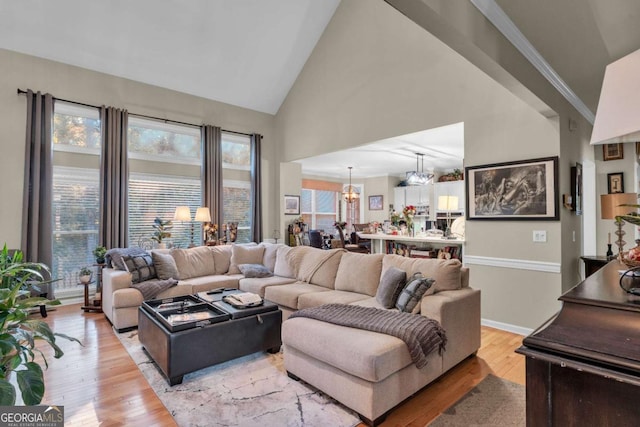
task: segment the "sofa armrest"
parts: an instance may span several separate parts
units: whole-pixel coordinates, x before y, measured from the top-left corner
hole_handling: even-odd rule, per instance
[[[421,314],[438,321],[445,330],[448,341],[443,359],[443,371],[447,370],[478,350],[481,343],[481,332],[480,291],[469,287],[458,290],[444,291],[424,297],[421,302]]]
[[[113,293],[120,289],[125,289],[130,287],[132,283],[131,280],[131,273],[125,271],[109,268],[104,268],[102,274],[102,308],[104,313],[113,324]]]

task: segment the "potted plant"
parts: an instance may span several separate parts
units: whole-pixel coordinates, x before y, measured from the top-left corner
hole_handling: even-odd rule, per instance
[[[107,251],[106,247],[102,246],[97,246],[93,251],[93,255],[95,256],[97,265],[98,264],[104,264],[105,262],[105,256]]]
[[[45,388],[42,368],[35,358],[39,352],[46,367],[48,367],[47,361],[42,352],[36,348],[36,341],[44,341],[55,350],[54,358],[61,358],[64,353],[56,343],[56,337],[60,337],[81,343],[76,339],[60,333],[54,333],[44,321],[29,317],[30,310],[41,305],[59,305],[60,301],[30,296],[30,286],[44,282],[42,273],[50,270],[43,264],[22,261],[23,256],[20,250],[11,255],[5,245],[0,255],[0,406],[11,406],[16,404],[16,387],[10,381],[10,375],[15,374],[23,402],[27,405],[35,405],[40,403],[44,394]]]
[[[92,275],[92,271],[89,267],[85,266],[80,269],[79,274],[79,281],[84,284],[87,284],[91,282]]]
[[[156,217],[152,226],[155,230],[151,238],[158,243],[159,248],[163,248],[166,246],[163,242],[163,239],[172,237],[170,231],[172,228],[172,220],[163,221],[160,217]]]

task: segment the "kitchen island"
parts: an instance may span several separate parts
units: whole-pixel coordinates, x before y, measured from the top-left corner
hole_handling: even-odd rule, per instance
[[[439,237],[429,237],[419,234],[418,236],[398,235],[379,233],[374,234],[358,233],[358,236],[362,239],[367,239],[371,240],[371,249],[372,253],[398,253],[397,250],[406,251],[407,256],[423,255],[427,257],[427,253],[436,253],[443,250],[448,253],[454,258],[462,259],[462,251],[465,240],[460,238],[450,239]]]

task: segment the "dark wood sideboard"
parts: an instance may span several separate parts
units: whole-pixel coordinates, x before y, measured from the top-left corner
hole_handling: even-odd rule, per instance
[[[610,260],[605,256],[583,256],[579,257],[583,260],[585,267],[585,277],[588,277],[593,274],[601,268],[605,266]]]
[[[619,270],[627,270],[624,265],[615,260],[609,263],[559,298],[564,303],[559,313],[523,340],[523,346],[516,351],[526,356],[526,390],[527,426],[640,426],[640,297],[627,294],[619,286]],[[633,285],[640,287],[640,276]]]

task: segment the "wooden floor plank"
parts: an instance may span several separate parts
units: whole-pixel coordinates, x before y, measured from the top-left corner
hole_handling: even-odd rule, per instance
[[[82,341],[84,346],[62,339],[56,341],[66,354],[60,359],[54,359],[52,350],[40,345],[49,362],[49,369],[45,371],[46,389],[43,404],[65,405],[66,426],[176,426],[175,421],[148,384],[114,333],[110,324],[102,313],[83,313],[79,304],[59,307],[46,318],[54,331],[76,337]],[[521,345],[522,336],[483,326],[482,331],[482,346],[476,355],[465,360],[441,378],[416,394],[391,412],[382,426],[425,426],[490,374],[521,384],[525,383],[525,358],[513,352]]]

